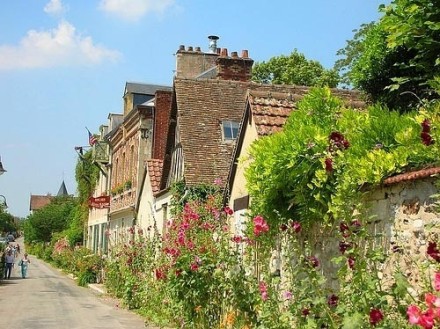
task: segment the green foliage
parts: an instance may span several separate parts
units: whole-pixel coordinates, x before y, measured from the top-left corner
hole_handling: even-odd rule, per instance
[[[308,86],[324,86],[335,87],[339,81],[339,77],[335,70],[326,70],[319,62],[311,60],[307,60],[304,55],[300,53],[296,49],[288,56],[284,55],[273,57],[266,62],[256,63],[253,68],[252,73],[252,80],[261,83],[284,84]]]
[[[384,16],[377,22],[364,25],[355,33],[353,40],[348,41],[346,47],[337,53],[343,57],[337,61],[335,68],[342,73],[344,81],[351,84],[355,87],[368,93],[372,100],[384,103],[389,107],[403,111],[416,107],[421,99],[434,99],[439,97],[438,91],[436,91],[435,82],[440,72],[440,32],[440,10],[438,4],[431,0],[424,0],[415,2],[411,0],[393,0],[389,6],[381,6]]]
[[[78,160],[76,167],[75,175],[78,187],[78,196],[80,204],[87,204],[88,199],[92,194],[98,180],[99,174],[99,168],[93,164],[92,159],[93,151],[89,150],[81,157]]]
[[[439,120],[439,106],[403,115],[388,111],[377,105],[364,110],[355,110],[343,108],[341,101],[330,95],[329,89],[315,89],[298,104],[298,110],[291,114],[282,132],[262,138],[253,143],[251,147],[250,156],[253,160],[245,174],[249,191],[253,201],[252,208],[254,214],[261,214],[269,220],[270,224],[278,226],[281,217],[298,220],[305,224],[322,221],[326,222],[338,218],[346,218],[360,202],[361,187],[376,186],[386,177],[409,168],[438,163],[438,142],[428,146],[424,145],[420,136],[422,129],[421,124],[424,119],[430,120],[432,126],[431,133],[435,140],[439,140],[438,130]],[[340,134],[343,141],[348,143],[347,147],[334,145],[331,138],[334,133]]]
[[[17,226],[14,219],[14,216],[9,213],[5,211],[0,208],[0,232],[5,232],[3,233],[17,231]]]
[[[56,197],[46,206],[36,211],[27,218],[24,224],[24,228],[25,238],[27,242],[50,242],[54,233],[63,231],[68,228],[73,217],[73,214],[77,205],[77,199],[68,196],[66,197]]]

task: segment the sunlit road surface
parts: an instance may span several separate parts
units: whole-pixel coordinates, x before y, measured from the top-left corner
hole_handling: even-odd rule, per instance
[[[27,329],[122,329],[145,328],[144,320],[139,316],[127,310],[119,308],[118,301],[99,294],[91,289],[77,286],[74,280],[31,255],[30,257],[31,263],[28,270],[28,278],[22,279],[20,273],[20,268],[16,265],[9,280],[5,279],[0,282],[0,328]]]

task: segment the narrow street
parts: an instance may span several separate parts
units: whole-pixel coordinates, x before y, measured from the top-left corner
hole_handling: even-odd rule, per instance
[[[42,261],[30,255],[31,262],[28,272],[28,278],[22,280],[19,268],[16,264],[10,279],[0,281],[0,297],[1,309],[0,324],[2,328],[33,329],[62,329],[66,328],[73,329],[98,329],[103,328],[122,329],[145,328],[144,320],[140,316],[119,307],[117,301],[99,293],[92,289],[84,287],[79,287],[73,279]],[[16,262],[17,265],[20,255],[18,256]]]

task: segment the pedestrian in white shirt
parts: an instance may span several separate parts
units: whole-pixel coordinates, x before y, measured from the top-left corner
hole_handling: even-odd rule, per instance
[[[5,278],[10,279],[11,274],[15,259],[14,255],[12,254],[12,250],[8,250],[5,257]]]

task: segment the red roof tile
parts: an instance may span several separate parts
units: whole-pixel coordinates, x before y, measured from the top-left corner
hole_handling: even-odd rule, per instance
[[[51,201],[53,197],[54,196],[48,195],[31,195],[30,202],[30,211],[34,211],[39,209],[49,204]]]
[[[149,159],[151,160],[147,160],[148,172],[149,175],[152,188],[153,194],[157,193],[159,191],[163,165],[163,161],[162,160],[154,159]]]
[[[408,172],[401,174],[400,174],[386,178],[383,182],[383,184],[387,186],[407,181],[412,181],[429,177],[440,173],[440,167],[432,167],[434,168],[429,168],[413,171]]]

